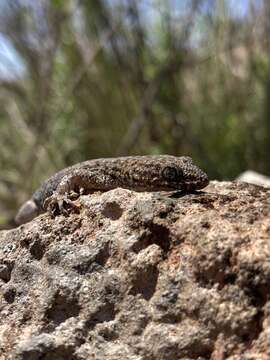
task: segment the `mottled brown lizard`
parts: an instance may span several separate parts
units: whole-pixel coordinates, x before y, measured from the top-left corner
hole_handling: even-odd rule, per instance
[[[15,220],[17,224],[22,224],[32,219],[39,214],[47,210],[54,211],[57,207],[60,213],[66,211],[62,205],[67,203],[70,208],[77,208],[67,196],[71,193],[81,194],[84,192],[105,191],[119,187],[139,191],[146,191],[179,190],[188,192],[200,189],[206,186],[209,182],[207,175],[198,167],[194,164],[191,158],[186,156],[178,157],[167,155],[147,155],[145,156],[133,156],[114,158],[106,158],[86,161],[66,168],[60,171],[45,181],[37,191],[33,194],[32,198],[22,205],[17,214]]]

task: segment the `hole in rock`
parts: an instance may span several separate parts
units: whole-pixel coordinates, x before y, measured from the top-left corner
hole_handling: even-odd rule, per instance
[[[123,210],[118,203],[114,202],[107,202],[105,205],[104,209],[102,210],[102,214],[106,217],[111,219],[112,220],[117,220],[122,216],[123,212]]]
[[[56,325],[58,325],[63,322],[67,319],[71,317],[75,317],[79,315],[80,308],[78,304],[77,299],[68,298],[64,296],[61,294],[57,294],[57,295],[54,300],[50,307],[46,312],[46,316],[48,320],[50,320]]]

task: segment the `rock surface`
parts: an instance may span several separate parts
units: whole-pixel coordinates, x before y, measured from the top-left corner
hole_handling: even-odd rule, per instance
[[[81,205],[81,212],[68,217],[58,216],[53,220],[46,213],[27,224],[12,230],[0,232],[0,359],[49,360],[103,360],[171,360],[206,359],[219,360],[270,359],[270,189],[255,186],[242,183],[212,182],[204,191],[187,195],[176,193],[138,193],[122,189],[80,197],[78,201]]]
[[[264,175],[257,172],[251,170],[247,170],[238,176],[236,180],[238,181],[245,182],[252,184],[266,187],[270,187],[270,177]]]

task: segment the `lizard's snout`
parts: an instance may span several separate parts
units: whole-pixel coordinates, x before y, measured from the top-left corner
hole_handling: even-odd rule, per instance
[[[205,187],[209,184],[209,179],[207,175],[207,174],[202,171],[201,171],[198,177],[197,184],[197,189],[201,189]]]

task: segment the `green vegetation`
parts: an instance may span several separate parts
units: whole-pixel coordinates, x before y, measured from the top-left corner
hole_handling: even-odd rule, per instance
[[[17,61],[23,65],[20,73],[0,78],[0,223],[5,224],[11,220],[16,209],[43,180],[57,170],[70,164],[92,158],[133,154],[168,153],[176,155],[189,154],[209,173],[210,178],[232,179],[246,169],[252,169],[270,175],[270,65],[269,56],[270,46],[269,35],[270,5],[268,1],[239,1],[245,9],[241,12],[231,7],[232,1],[192,0],[188,1],[128,0],[70,0],[24,1],[16,0],[1,6],[0,32],[16,51]]]

